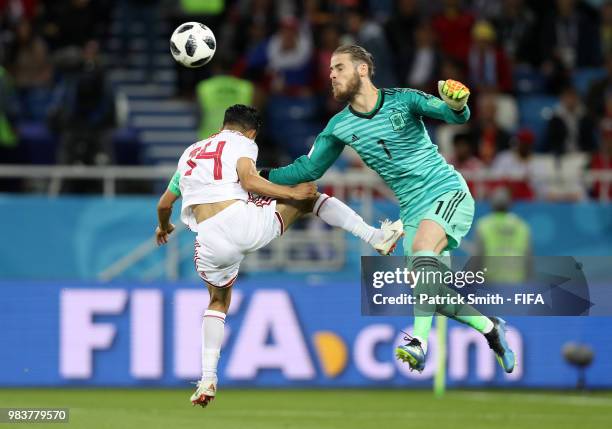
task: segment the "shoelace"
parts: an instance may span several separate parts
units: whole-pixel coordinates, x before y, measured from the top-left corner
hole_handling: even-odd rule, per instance
[[[399,330],[405,335],[403,339],[408,342],[407,345],[421,345],[418,339],[412,336],[406,332],[402,330]]]

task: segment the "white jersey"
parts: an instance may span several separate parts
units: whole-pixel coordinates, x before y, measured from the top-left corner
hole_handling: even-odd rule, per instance
[[[172,183],[176,187],[176,180],[182,197],[181,219],[191,230],[196,230],[197,223],[191,209],[192,205],[238,199],[248,201],[248,194],[240,185],[237,170],[237,160],[244,157],[249,158],[256,162],[258,154],[258,148],[255,142],[237,131],[223,130],[205,140],[195,143],[185,150],[178,163],[178,167],[170,187],[172,191]]]

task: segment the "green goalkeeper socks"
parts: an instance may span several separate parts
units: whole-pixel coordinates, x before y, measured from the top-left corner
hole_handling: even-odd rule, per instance
[[[492,330],[494,326],[492,321],[487,317],[479,313],[475,308],[469,306],[472,311],[479,315],[467,315],[443,314],[446,316],[458,321],[471,327],[484,334],[488,333]]]
[[[416,284],[413,292],[415,297],[417,297],[417,303],[414,307],[414,313],[415,317],[413,331],[413,337],[417,338],[421,344],[424,352],[426,353],[429,334],[432,326],[433,316],[436,311],[436,305],[427,302],[421,303],[418,297],[425,295],[430,296],[434,296],[437,294],[438,284],[435,273],[441,272],[438,259],[439,255],[432,251],[421,251],[415,253],[412,259],[412,271],[421,271],[422,275],[421,280]]]
[[[493,328],[493,322],[470,305],[439,305],[424,303],[417,303],[414,308],[415,317],[413,331],[413,336],[419,340],[425,353],[427,349],[427,343],[433,320],[433,315],[437,312],[471,327],[484,334],[490,332]],[[438,254],[432,251],[421,251],[415,253],[412,262],[412,271],[423,271],[423,280],[415,286],[414,295],[418,297],[424,294],[431,296],[459,295],[457,291],[443,284],[442,277],[444,267]],[[433,273],[440,273],[439,277]]]

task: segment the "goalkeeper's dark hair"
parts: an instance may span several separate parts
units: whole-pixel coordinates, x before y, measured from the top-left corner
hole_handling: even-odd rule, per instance
[[[235,104],[226,109],[223,122],[224,127],[229,124],[235,125],[239,127],[244,131],[253,130],[259,132],[262,125],[262,121],[261,117],[256,109],[252,107],[240,104]]]
[[[372,79],[375,73],[375,69],[374,60],[372,54],[362,47],[358,45],[342,45],[335,50],[333,54],[350,54],[353,63],[364,63],[368,66],[368,70],[369,78]]]

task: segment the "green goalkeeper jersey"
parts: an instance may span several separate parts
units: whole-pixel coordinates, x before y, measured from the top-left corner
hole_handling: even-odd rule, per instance
[[[450,109],[441,99],[414,89],[380,89],[376,105],[372,111],[367,113],[356,112],[349,105],[332,118],[326,127],[317,137],[309,154],[300,157],[288,166],[271,170],[268,179],[277,184],[292,185],[320,178],[339,156],[346,145],[352,147],[369,167],[379,174],[393,191],[399,200],[402,220],[405,226],[414,223],[422,216],[438,197],[450,191],[457,190],[467,191],[467,185],[461,176],[439,153],[429,136],[422,120],[423,116],[443,120],[448,123],[463,124],[469,119],[470,113],[467,106],[459,112]]]

